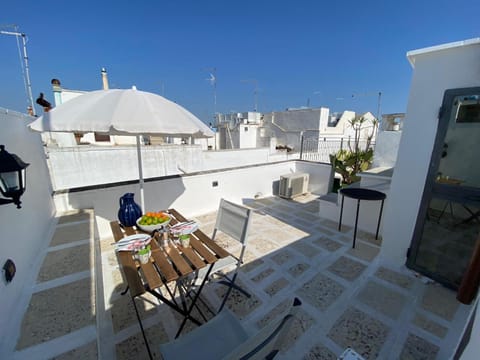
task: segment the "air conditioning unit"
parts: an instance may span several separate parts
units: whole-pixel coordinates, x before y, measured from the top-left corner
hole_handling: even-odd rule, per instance
[[[293,174],[288,174],[280,177],[279,191],[279,196],[281,197],[290,199],[308,192],[309,175],[304,173],[291,173]]]

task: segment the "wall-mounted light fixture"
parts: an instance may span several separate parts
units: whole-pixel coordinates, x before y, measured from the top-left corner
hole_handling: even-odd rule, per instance
[[[14,203],[19,208],[21,208],[20,196],[24,193],[26,185],[26,168],[30,165],[22,161],[17,155],[8,153],[5,149],[5,145],[0,145],[0,190],[3,196],[10,199],[0,199],[0,205]]]

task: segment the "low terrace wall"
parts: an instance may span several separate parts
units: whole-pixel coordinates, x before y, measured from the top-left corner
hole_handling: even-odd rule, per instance
[[[147,179],[145,183],[145,207],[147,211],[166,209],[173,207],[188,216],[193,216],[217,210],[220,199],[224,198],[239,203],[243,203],[257,196],[268,196],[278,193],[278,183],[281,175],[297,172],[307,172],[310,176],[309,191],[319,194],[326,194],[333,176],[332,169],[329,164],[293,160],[275,163],[247,166],[236,168],[209,171],[190,174]],[[110,236],[109,221],[116,219],[119,206],[119,199],[125,192],[133,192],[137,203],[140,203],[139,186],[137,181],[123,183],[116,183],[56,192],[54,197],[57,211],[65,211],[75,209],[94,208],[97,220],[100,237]]]

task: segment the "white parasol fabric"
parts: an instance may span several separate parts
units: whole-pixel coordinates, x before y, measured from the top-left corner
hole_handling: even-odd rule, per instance
[[[144,202],[142,165],[140,143],[140,135],[147,135],[202,138],[215,136],[213,131],[197,117],[181,106],[161,96],[151,93],[134,89],[122,89],[100,90],[86,93],[59,105],[31,123],[29,126],[32,130],[42,132],[74,132],[81,133],[94,132],[115,135],[131,135],[137,137],[137,149],[142,212],[145,212]]]
[[[86,93],[64,103],[56,107],[29,125],[32,130],[43,132],[96,132],[114,135],[135,135],[182,136],[191,136],[197,138],[214,136],[212,130],[197,117],[181,106],[159,95],[134,89],[114,89],[110,90],[99,90]]]

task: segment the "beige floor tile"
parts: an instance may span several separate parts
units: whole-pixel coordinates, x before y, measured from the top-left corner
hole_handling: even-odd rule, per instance
[[[41,267],[37,280],[37,282],[43,282],[79,272],[85,271],[93,269],[93,250],[90,244],[86,244],[56,251],[52,251],[47,254]]]
[[[81,223],[62,226],[57,228],[53,236],[50,246],[54,246],[73,242],[88,239],[93,240],[94,234],[93,227],[93,223],[84,222],[86,223]]]
[[[93,282],[88,278],[57,287],[34,293],[23,319],[20,339],[18,340],[17,349],[21,349],[53,339],[79,329],[86,326],[95,324],[95,295],[93,291]]]
[[[98,359],[97,341],[95,341],[80,347],[76,348],[61,355],[52,358],[52,360],[94,360]]]

